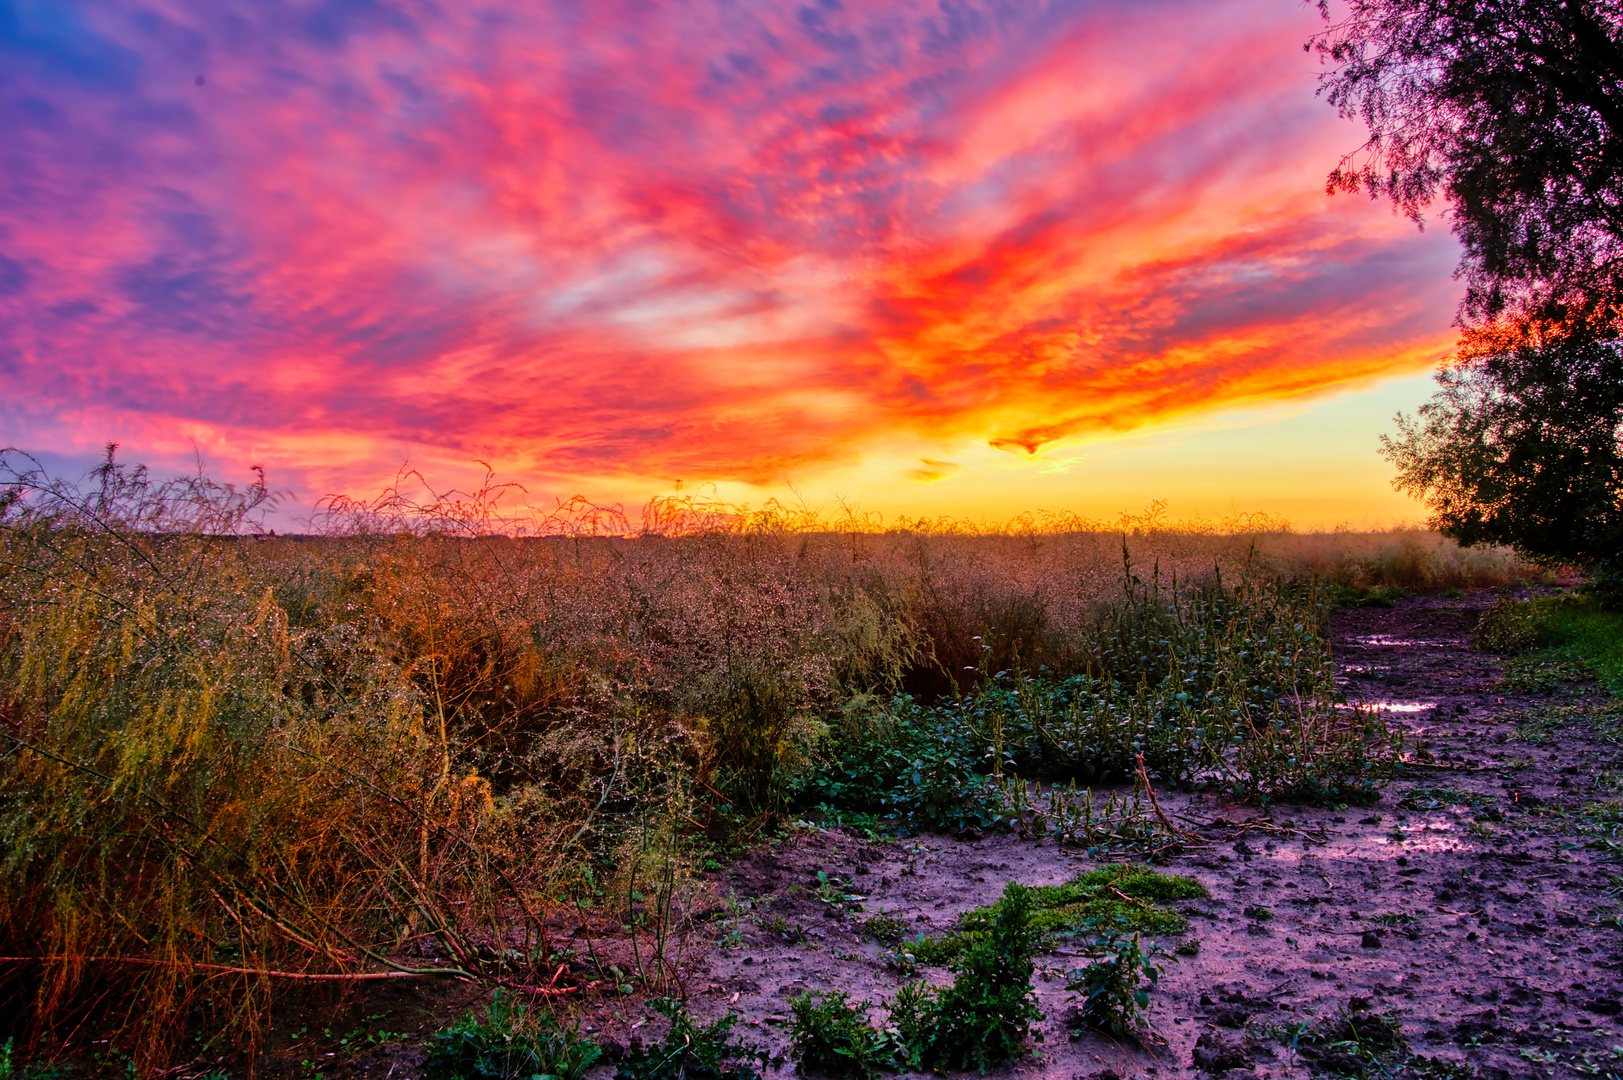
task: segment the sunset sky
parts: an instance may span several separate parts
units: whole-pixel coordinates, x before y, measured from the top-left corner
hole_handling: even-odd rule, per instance
[[[850,0],[318,0],[0,0],[0,439],[73,471],[111,439],[128,459],[182,468],[198,453],[216,478],[240,481],[254,462],[306,503],[325,492],[371,493],[407,462],[448,487],[492,466],[542,504],[575,493],[634,505],[681,482],[753,504],[794,491],[814,503],[840,498],[880,514],[1001,518],[1041,507],[1107,517],[1165,498],[1174,517],[1266,510],[1308,526],[1418,519],[1421,507],[1392,492],[1376,438],[1430,393],[1428,371],[1452,344],[1457,248],[1442,219],[1421,232],[1382,203],[1324,193],[1324,176],[1362,135],[1314,94],[1318,60],[1301,48],[1320,20],[1299,0]]]

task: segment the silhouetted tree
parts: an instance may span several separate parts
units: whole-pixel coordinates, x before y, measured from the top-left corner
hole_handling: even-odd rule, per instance
[[[1440,390],[1415,419],[1398,416],[1399,435],[1383,438],[1383,452],[1399,468],[1395,486],[1423,498],[1433,511],[1432,525],[1463,543],[1508,542],[1533,558],[1589,565],[1616,598],[1623,565],[1623,372],[1619,339],[1623,337],[1623,1],[1610,0],[1348,0],[1344,19],[1331,21],[1329,4],[1320,0],[1329,28],[1310,42],[1330,64],[1320,88],[1343,115],[1364,119],[1371,137],[1329,175],[1330,191],[1369,191],[1416,219],[1440,195],[1463,249],[1459,273],[1468,285],[1459,316],[1464,333],[1460,354],[1439,376]]]
[[[1310,42],[1330,64],[1320,88],[1343,115],[1364,119],[1371,137],[1330,174],[1329,189],[1385,196],[1415,219],[1439,193],[1448,198],[1453,229],[1465,248],[1460,269],[1469,286],[1462,313],[1470,323],[1511,315],[1569,323],[1576,317],[1615,323],[1623,262],[1623,4],[1608,0],[1349,0],[1347,16]]]
[[[1400,417],[1398,438],[1383,437],[1383,451],[1398,468],[1397,487],[1427,499],[1434,511],[1433,525],[1464,544],[1506,543],[1537,559],[1607,568],[1623,544],[1623,453],[1618,436],[1623,419],[1623,349],[1617,342],[1523,342],[1440,374],[1441,391],[1412,419]]]

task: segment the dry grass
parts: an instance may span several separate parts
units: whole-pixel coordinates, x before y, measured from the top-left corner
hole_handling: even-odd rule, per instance
[[[885,529],[850,515],[831,521],[773,506],[755,514],[690,497],[652,502],[636,527],[618,512],[576,501],[547,514],[503,511],[504,487],[414,501],[395,488],[369,504],[333,500],[310,538],[251,539],[255,516],[270,500],[263,483],[240,492],[196,478],[162,485],[109,461],[87,488],[57,482],[8,451],[9,486],[0,497],[0,810],[0,1000],[36,1037],[100,1017],[148,1068],[163,1065],[188,1012],[252,1048],[277,989],[312,978],[455,978],[518,986],[548,981],[548,917],[579,902],[594,866],[618,869],[607,903],[629,912],[646,892],[667,923],[686,882],[682,835],[779,810],[784,777],[811,766],[822,734],[902,690],[928,695],[966,684],[973,669],[1083,670],[1090,628],[1123,593],[1123,543],[1143,579],[1213,587],[1242,575],[1414,588],[1503,584],[1539,573],[1503,551],[1467,552],[1424,532],[1297,534],[1264,520],[1229,529],[1168,525],[1153,514],[1110,528],[1066,518],[1024,518],[996,531],[928,521]],[[635,963],[651,986],[677,977],[659,918]]]

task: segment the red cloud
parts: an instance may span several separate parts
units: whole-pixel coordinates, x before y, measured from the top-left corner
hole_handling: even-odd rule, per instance
[[[877,432],[977,438],[1028,454],[1063,437],[1121,430],[1214,407],[1310,393],[1424,361],[1451,309],[1451,245],[1354,201],[1325,202],[1320,177],[1350,136],[1314,96],[1300,47],[1312,17],[1239,4],[1076,5],[916,13],[910,5],[536,5],[529,10],[390,6],[391,17],[288,31],[298,20],[229,25],[211,7],[172,0],[164,19],[207,43],[209,61],[176,59],[174,43],[117,18],[98,30],[147,60],[134,93],[112,94],[39,69],[0,89],[0,116],[18,120],[0,200],[0,241],[11,286],[0,297],[0,359],[18,415],[111,418],[148,430],[201,423],[241,441],[298,439],[341,456],[419,447],[581,475],[656,474],[759,480],[858,454]]]

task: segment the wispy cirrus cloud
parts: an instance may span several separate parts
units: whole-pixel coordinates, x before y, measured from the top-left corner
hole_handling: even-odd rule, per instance
[[[1364,204],[1322,196],[1322,173],[1355,134],[1312,96],[1308,11],[1236,3],[772,2],[434,3],[429,0],[0,2],[0,327],[5,422],[47,441],[189,427],[244,445],[306,446],[308,461],[374,463],[414,446],[560,476],[678,475],[763,481],[860,454],[878,432],[979,439],[1024,455],[1063,438],[1120,431],[1208,409],[1311,393],[1431,360],[1451,309],[1452,245]],[[951,472],[932,458],[919,480]]]

